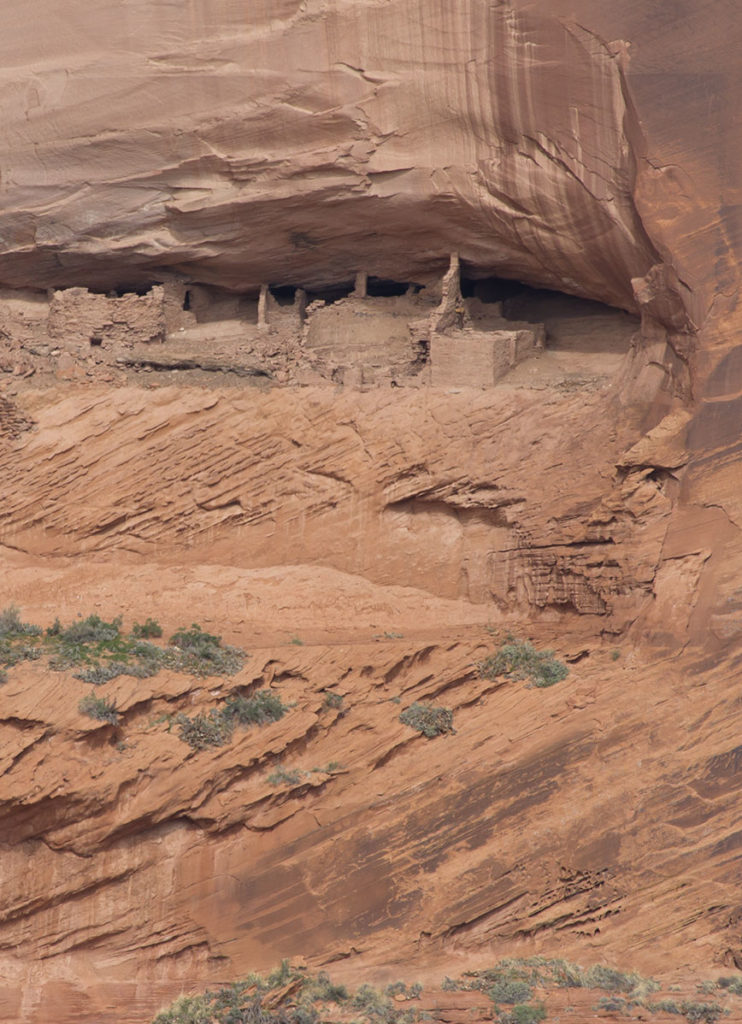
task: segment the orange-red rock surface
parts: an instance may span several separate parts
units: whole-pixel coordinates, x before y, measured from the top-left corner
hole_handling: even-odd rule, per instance
[[[76,703],[91,687],[36,662],[15,667],[2,690],[4,877],[10,881],[2,918],[5,1017],[13,1021],[144,1020],[177,992],[297,955],[365,976],[408,962],[422,972],[541,952],[636,966],[647,972],[720,969],[742,962],[737,891],[736,747],[740,712],[729,657],[701,653],[697,584],[709,555],[665,557],[675,484],[634,466],[651,450],[673,465],[675,421],[638,440],[606,388],[577,392],[505,386],[487,391],[284,389],[268,391],[79,388],[66,395],[26,392],[22,405],[37,425],[3,446],[3,597],[43,624],[91,612],[133,620],[156,614],[168,631],[195,619],[251,653],[246,668],[235,678],[204,680],[164,673],[152,680],[117,679],[104,687],[124,715],[117,731],[79,715]],[[193,753],[167,715],[212,708],[224,694],[244,686],[270,687],[295,709],[275,725],[241,732],[224,748]],[[548,691],[480,679],[474,665],[496,643],[485,627],[532,635],[572,661],[569,678]],[[398,722],[399,711],[417,698],[453,708],[456,734],[429,741]],[[275,788],[266,778],[277,762],[307,772],[296,785]],[[343,695],[342,709],[324,707],[327,688]]]
[[[740,14],[723,0],[700,4],[568,0],[331,2],[86,4],[40,0],[2,19],[0,283],[14,287],[134,287],[165,271],[245,292],[267,283],[330,288],[360,272],[429,284],[457,251],[471,277],[499,274],[641,311],[643,326],[621,366],[579,381],[524,367],[496,388],[114,388],[60,378],[45,392],[23,383],[23,367],[0,397],[0,608],[14,601],[42,625],[91,613],[158,618],[167,631],[195,620],[251,654],[239,676],[205,681],[173,673],[106,684],[124,717],[117,730],[78,714],[86,685],[37,661],[13,667],[0,691],[0,1018],[19,1024],[145,1021],[176,994],[296,956],[355,981],[450,974],[506,956],[539,953],[638,968],[682,983],[741,967],[738,662],[742,615],[738,271]],[[269,687],[295,707],[277,724],[236,733],[228,746],[194,753],[179,737],[171,715],[208,709],[237,687]],[[497,643],[489,629],[531,637],[569,660],[570,676],[547,691],[480,679],[475,663]],[[420,698],[452,708],[456,733],[428,740],[398,722],[399,709]],[[277,763],[304,771],[298,783],[276,788],[266,777]],[[327,688],[343,695],[342,708],[325,706]]]
[[[322,0],[244,5],[200,0],[185,11],[169,3],[94,6],[71,0],[53,8],[39,0],[30,34],[25,19],[5,18],[3,40],[3,210],[0,278],[14,285],[114,283],[149,278],[155,268],[179,266],[198,277],[243,288],[266,281],[332,284],[357,269],[408,280],[438,272],[453,249],[473,266],[623,304],[634,302],[631,280],[654,272],[700,324],[716,289],[703,286],[709,267],[699,250],[716,248],[717,272],[727,278],[734,272],[730,237],[721,223],[734,198],[735,136],[733,13],[724,1],[659,13],[644,0],[619,5],[571,0],[448,3],[417,0]]]

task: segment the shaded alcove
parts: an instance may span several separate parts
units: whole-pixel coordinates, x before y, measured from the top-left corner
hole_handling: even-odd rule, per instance
[[[292,307],[296,301],[297,287],[293,285],[272,285],[270,288],[270,294],[276,304],[282,307]]]
[[[133,294],[141,297],[149,294],[154,286],[160,283],[159,280],[147,283],[129,284],[125,283],[121,284],[115,288],[107,290],[103,289],[87,288],[91,293],[104,294],[111,298],[120,298]]]
[[[509,321],[544,324],[547,347],[566,352],[619,355],[628,351],[632,337],[640,327],[639,317],[618,308],[558,291],[535,288],[518,281],[494,277],[479,279],[462,276],[461,289],[474,322],[483,327],[490,324],[493,328],[498,315]]]
[[[462,273],[460,284],[461,293],[464,298],[474,298],[486,304],[501,302],[521,292],[526,286],[519,281],[496,277],[480,278],[469,277]]]
[[[371,276],[367,279],[366,293],[368,297],[396,297],[405,295],[409,293],[414,294],[421,290],[422,286],[413,282],[400,282],[395,280],[378,278]]]
[[[355,286],[355,281],[346,281],[333,286],[329,286],[321,289],[307,290],[307,304],[316,301],[322,301],[328,304],[331,304],[349,296],[353,293]],[[276,289],[272,288],[271,293],[275,294]]]
[[[223,321],[240,321],[250,324],[256,324],[258,312],[258,293],[237,293],[216,286],[190,283],[184,293],[182,305],[183,310],[190,313],[197,324],[213,324]]]

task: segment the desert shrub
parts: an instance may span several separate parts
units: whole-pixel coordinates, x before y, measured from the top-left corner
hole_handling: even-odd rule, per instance
[[[196,750],[225,745],[232,738],[233,726],[231,718],[225,715],[221,709],[213,709],[207,713],[201,713],[191,718],[184,714],[179,714],[175,720],[179,728],[179,737]]]
[[[74,677],[88,683],[95,685],[101,685],[114,679],[122,675],[128,674],[129,666],[125,663],[113,661],[103,664],[98,663],[74,673]]]
[[[267,777],[267,781],[272,785],[295,785],[299,783],[303,775],[302,771],[298,769],[287,769],[279,763]]]
[[[556,659],[552,650],[539,651],[528,641],[520,641],[509,635],[506,641],[495,654],[489,656],[479,663],[477,667],[481,677],[493,680],[499,677],[516,680],[529,679],[532,685],[541,688],[549,687],[565,678],[569,674],[566,665]]]
[[[408,1000],[420,999],[419,998],[423,990],[421,983],[414,983],[408,986],[402,980],[388,985],[385,990],[386,995],[390,997],[394,997],[399,995],[403,996]]]
[[[737,995],[742,995],[742,975],[735,976],[731,976],[719,977],[717,983],[719,988],[725,989],[730,992]]]
[[[633,992],[636,986],[637,976],[633,974],[629,974],[604,965],[595,965],[584,971],[583,987],[590,988],[599,988],[610,992],[629,993]]]
[[[256,986],[244,982],[224,986],[215,991],[205,993],[210,1003],[210,1012],[209,1023],[224,1024],[317,1024],[319,1018],[315,1009],[308,1002],[302,1002],[298,1005],[266,1007],[264,1003],[265,994],[271,989],[282,986],[262,983]]]
[[[673,1000],[659,1000],[659,1001],[646,1004],[647,1010],[652,1014],[661,1012],[666,1014],[675,1015],[681,1014],[681,1009],[678,1003]]]
[[[503,1003],[512,1005],[526,1002],[532,997],[533,991],[532,987],[525,981],[514,979],[502,979],[488,990],[488,997],[496,1004]]]
[[[530,998],[532,987],[539,982],[540,974],[538,969],[530,960],[504,959],[494,967],[482,970],[465,972],[463,978],[454,983],[457,988],[465,990],[477,990],[485,992],[495,1001],[510,1002],[517,1002]],[[515,999],[508,998],[510,994],[515,995]]]
[[[201,713],[190,719],[186,714],[179,714],[175,720],[180,727],[179,737],[195,749],[223,746],[232,738],[235,725],[248,726],[253,724],[262,725],[275,721],[282,717],[289,708],[281,702],[280,698],[266,689],[247,698],[241,695],[230,696],[222,707],[212,709],[207,713]]]
[[[253,724],[265,724],[279,720],[290,709],[283,704],[280,698],[269,690],[260,690],[251,696],[235,695],[228,698],[223,712],[244,727]]]
[[[345,767],[339,762],[333,761],[324,766],[317,766],[310,769],[311,774],[331,774]]]
[[[139,678],[148,678],[157,675],[164,663],[164,653],[162,649],[155,645],[146,641],[138,640],[131,645],[129,654],[133,661],[129,661],[127,674]]]
[[[189,629],[181,627],[170,637],[169,644],[183,650],[189,650],[208,657],[211,650],[221,645],[221,637],[204,631],[197,623],[193,623]]]
[[[345,986],[334,984],[325,972],[320,972],[314,980],[310,989],[312,997],[318,1001],[340,1003],[346,1002],[350,997]]]
[[[367,1020],[392,1021],[395,1015],[394,1008],[390,1000],[368,984],[363,984],[358,989],[352,1001],[352,1007],[363,1012]]]
[[[208,994],[199,996],[181,996],[167,1009],[158,1014],[153,1024],[212,1024],[214,1018],[210,996]]]
[[[131,630],[131,636],[138,639],[150,639],[162,637],[163,633],[162,628],[156,620],[148,617],[144,624],[134,623]]]
[[[540,1003],[533,1005],[523,1005],[525,1004],[514,1005],[511,1010],[505,1011],[500,1011],[497,1016],[498,1024],[538,1024],[545,1019],[547,1015],[544,1004]]]
[[[0,612],[0,669],[7,669],[25,660],[35,660],[41,656],[42,651],[37,639],[43,634],[41,628],[35,625],[23,622],[20,617],[20,611],[17,606],[11,605]]]
[[[716,1003],[707,1003],[687,1001],[683,1001],[680,1005],[680,1010],[683,1015],[690,1024],[715,1024],[723,1012],[722,1006]]]
[[[331,690],[325,691],[324,703],[324,707],[332,709],[340,709],[343,704],[343,696]]]
[[[298,973],[293,970],[288,959],[283,959],[278,967],[269,973],[265,981],[265,988],[270,989],[281,988],[296,977],[301,977]]]
[[[37,660],[43,654],[41,646],[26,644],[21,637],[2,637],[0,640],[0,665],[6,668],[12,667],[21,662],[27,660]]]
[[[58,622],[48,631],[54,652],[49,667],[59,670],[82,666],[76,677],[99,685],[122,674],[144,679],[153,676],[163,668],[199,676],[232,675],[243,666],[245,655],[239,648],[222,645],[220,637],[205,632],[195,623],[189,630],[181,629],[174,634],[168,648],[159,647],[146,639],[162,634],[159,626],[151,617],[142,625],[136,624],[130,636],[122,635],[120,616],[108,624],[95,615],[63,628]]]
[[[119,717],[115,703],[111,700],[91,693],[81,698],[78,704],[78,710],[82,713],[96,720],[115,725],[118,725]]]
[[[154,676],[163,668],[199,676],[232,675],[242,668],[246,655],[238,648],[222,644],[220,637],[203,631],[196,623],[189,629],[180,629],[171,637],[170,646],[163,648],[148,641],[162,635],[162,629],[154,619],[148,617],[143,624],[135,623],[129,635],[122,632],[122,617],[118,616],[109,622],[94,614],[66,626],[58,619],[43,633],[40,627],[21,622],[18,608],[11,606],[0,613],[0,667],[9,667],[23,660],[33,660],[46,652],[49,656],[49,667],[54,671],[78,670],[74,675],[83,681],[99,685],[124,674],[143,679]]]
[[[110,622],[106,622],[97,615],[93,614],[60,630],[55,634],[63,644],[75,645],[82,644],[100,644],[108,646],[119,638],[121,634],[122,617],[118,616]]]
[[[245,655],[241,649],[228,645],[223,645],[219,636],[203,631],[198,624],[193,623],[190,629],[181,629],[172,635],[169,642],[170,648],[167,652],[167,665],[176,671],[200,676],[223,675],[234,675],[243,667]]]
[[[453,713],[449,709],[420,702],[415,702],[400,714],[399,721],[404,724],[416,729],[428,738],[433,738],[444,733],[455,732],[453,725]]]
[[[461,979],[446,981],[454,988],[468,990],[475,989],[489,993],[493,990],[503,992],[499,985],[513,986],[522,983],[531,988],[541,984],[572,988],[601,988],[607,991],[629,994],[634,1002],[642,1000],[649,994],[658,990],[659,986],[653,979],[643,977],[635,972],[626,973],[603,965],[599,965],[586,969],[562,959],[553,959],[535,956],[528,958],[511,958],[502,960],[494,967],[482,970],[465,972]],[[510,991],[516,991],[515,986]]]
[[[20,609],[15,605],[10,605],[0,612],[0,637],[17,636],[40,636],[43,632],[41,627],[28,623],[21,622],[20,613]]]
[[[65,627],[61,626],[58,619],[47,633],[47,645],[52,653],[49,664],[53,670],[60,671],[82,666],[92,671],[87,675],[77,677],[89,682],[105,682],[123,673],[130,653],[131,643],[121,632],[122,618],[118,616],[108,623],[95,614]],[[108,663],[116,663],[120,668],[108,675],[104,667]],[[102,670],[95,674],[94,669]]]
[[[600,997],[594,1009],[614,1014],[617,1013],[624,1015],[628,1015],[631,1009],[634,1004],[628,1000],[624,996],[616,995],[604,997]]]
[[[564,988],[577,988],[582,987],[583,981],[583,972],[580,967],[562,959],[544,961],[551,979],[558,986]]]
[[[0,668],[0,685],[7,683],[8,679],[8,675],[6,670],[4,668]]]

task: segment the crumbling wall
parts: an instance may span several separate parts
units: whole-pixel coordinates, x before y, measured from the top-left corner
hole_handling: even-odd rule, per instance
[[[57,340],[68,350],[79,351],[94,347],[120,347],[129,348],[140,343],[163,342],[166,336],[165,291],[163,285],[154,285],[145,295],[130,293],[114,297],[90,292],[84,288],[73,288],[54,291],[50,303],[47,329],[50,337]]]
[[[544,344],[544,330],[542,325],[529,325],[516,330],[477,331],[470,329],[444,334],[433,334],[430,348],[431,380],[432,386],[466,386],[479,387],[492,386],[503,377],[517,364],[535,353]]]
[[[258,300],[257,321],[260,329],[281,332],[296,333],[302,331],[306,310],[306,293],[303,289],[297,288],[292,302],[288,304],[281,303],[272,293],[269,287],[265,285],[261,289],[260,296]]]
[[[311,303],[308,307],[303,340],[305,352],[345,382],[371,383],[388,379],[395,374],[410,375],[420,368],[420,350],[410,332],[410,321],[420,317],[426,306],[426,299],[416,294],[385,298],[361,298],[353,296],[328,305]]]
[[[454,253],[447,274],[421,290],[409,285],[405,294],[368,295],[366,273],[358,272],[354,291],[334,301],[330,296],[307,303],[307,292],[300,287],[280,286],[273,293],[268,285],[262,285],[259,295],[233,293],[216,286],[194,284],[177,275],[165,275],[145,293],[101,294],[77,287],[49,292],[0,290],[0,370],[17,376],[34,375],[44,358],[59,359],[55,369],[66,374],[91,376],[125,372],[132,368],[227,370],[240,374],[262,372],[283,384],[319,384],[329,381],[355,386],[372,384],[491,386],[544,343],[543,325],[503,319],[501,303],[486,303],[461,296],[459,261]],[[151,343],[162,343],[153,354]]]

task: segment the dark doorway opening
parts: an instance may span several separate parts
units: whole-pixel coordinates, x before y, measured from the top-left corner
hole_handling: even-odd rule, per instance
[[[127,295],[135,294],[141,297],[147,295],[155,284],[159,284],[161,282],[151,282],[153,283],[141,285],[131,284],[132,285],[124,284],[108,292],[108,297],[113,298],[121,298]]]
[[[406,282],[399,282],[392,280],[373,277],[369,277],[367,281],[367,295],[370,297],[387,297],[404,296],[412,287],[413,293],[420,290],[422,286],[414,283]]]
[[[518,294],[526,287],[520,282],[508,279],[495,277],[476,279],[462,275],[460,283],[462,297],[467,298],[475,298],[486,304],[491,304],[504,301]]]
[[[297,287],[290,285],[281,285],[277,286],[270,286],[269,290],[272,297],[279,306],[289,307],[294,305],[296,297]]]

